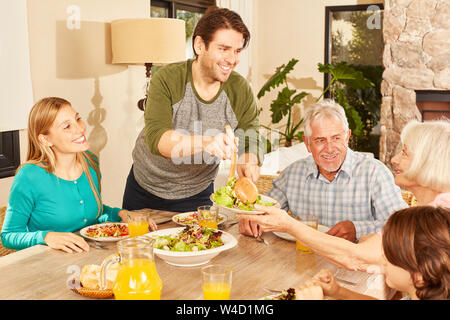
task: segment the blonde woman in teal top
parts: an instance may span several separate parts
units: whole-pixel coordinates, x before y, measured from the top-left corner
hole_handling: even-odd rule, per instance
[[[72,233],[86,226],[107,221],[117,222],[122,221],[127,222],[128,216],[135,213],[102,204],[100,176],[97,157],[88,151],[89,146],[85,136],[86,126],[79,115],[66,100],[54,97],[41,99],[35,104],[30,112],[28,124],[28,148],[27,161],[19,168],[12,185],[8,206],[1,234],[2,243],[5,247],[18,250],[39,244],[46,244],[50,247],[70,253],[88,251],[89,247],[83,238]],[[156,230],[156,226],[150,218],[149,224],[152,230]]]

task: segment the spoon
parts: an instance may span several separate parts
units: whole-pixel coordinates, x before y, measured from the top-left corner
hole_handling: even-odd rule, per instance
[[[249,179],[245,177],[240,177],[235,183],[234,189],[237,197],[241,202],[246,203],[250,203],[252,204],[256,202],[258,195],[258,190],[255,184]],[[233,152],[228,180],[229,180],[235,177],[236,163],[236,152]],[[234,138],[233,132],[230,126],[226,125],[225,127],[226,133]]]
[[[236,152],[233,152],[231,159],[230,173],[229,174],[228,180],[229,180],[234,177],[235,177],[236,163]],[[234,139],[234,135],[232,130],[230,126],[228,125],[225,126],[226,134],[230,136]]]

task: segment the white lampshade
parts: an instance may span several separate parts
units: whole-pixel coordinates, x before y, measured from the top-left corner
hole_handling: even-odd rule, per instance
[[[185,28],[185,24],[184,20],[164,18],[149,18],[145,19],[123,19],[112,21],[111,26],[112,63],[144,64],[142,63],[164,64],[181,61],[186,59],[185,54],[186,39]]]

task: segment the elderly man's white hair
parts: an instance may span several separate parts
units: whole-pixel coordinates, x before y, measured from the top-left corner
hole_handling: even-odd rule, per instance
[[[312,132],[311,127],[311,122],[331,117],[334,118],[342,123],[344,131],[346,132],[346,138],[349,127],[344,108],[332,99],[324,99],[310,106],[307,111],[304,118],[304,134],[307,138],[311,137]]]

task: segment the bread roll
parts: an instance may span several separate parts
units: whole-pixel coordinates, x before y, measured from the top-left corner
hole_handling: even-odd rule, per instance
[[[85,265],[82,269],[80,277],[80,281],[82,286],[89,289],[100,289],[100,276],[101,266],[97,265]],[[118,263],[113,263],[108,269],[106,274],[107,282],[107,288],[112,290],[114,283],[117,276],[119,265]]]

